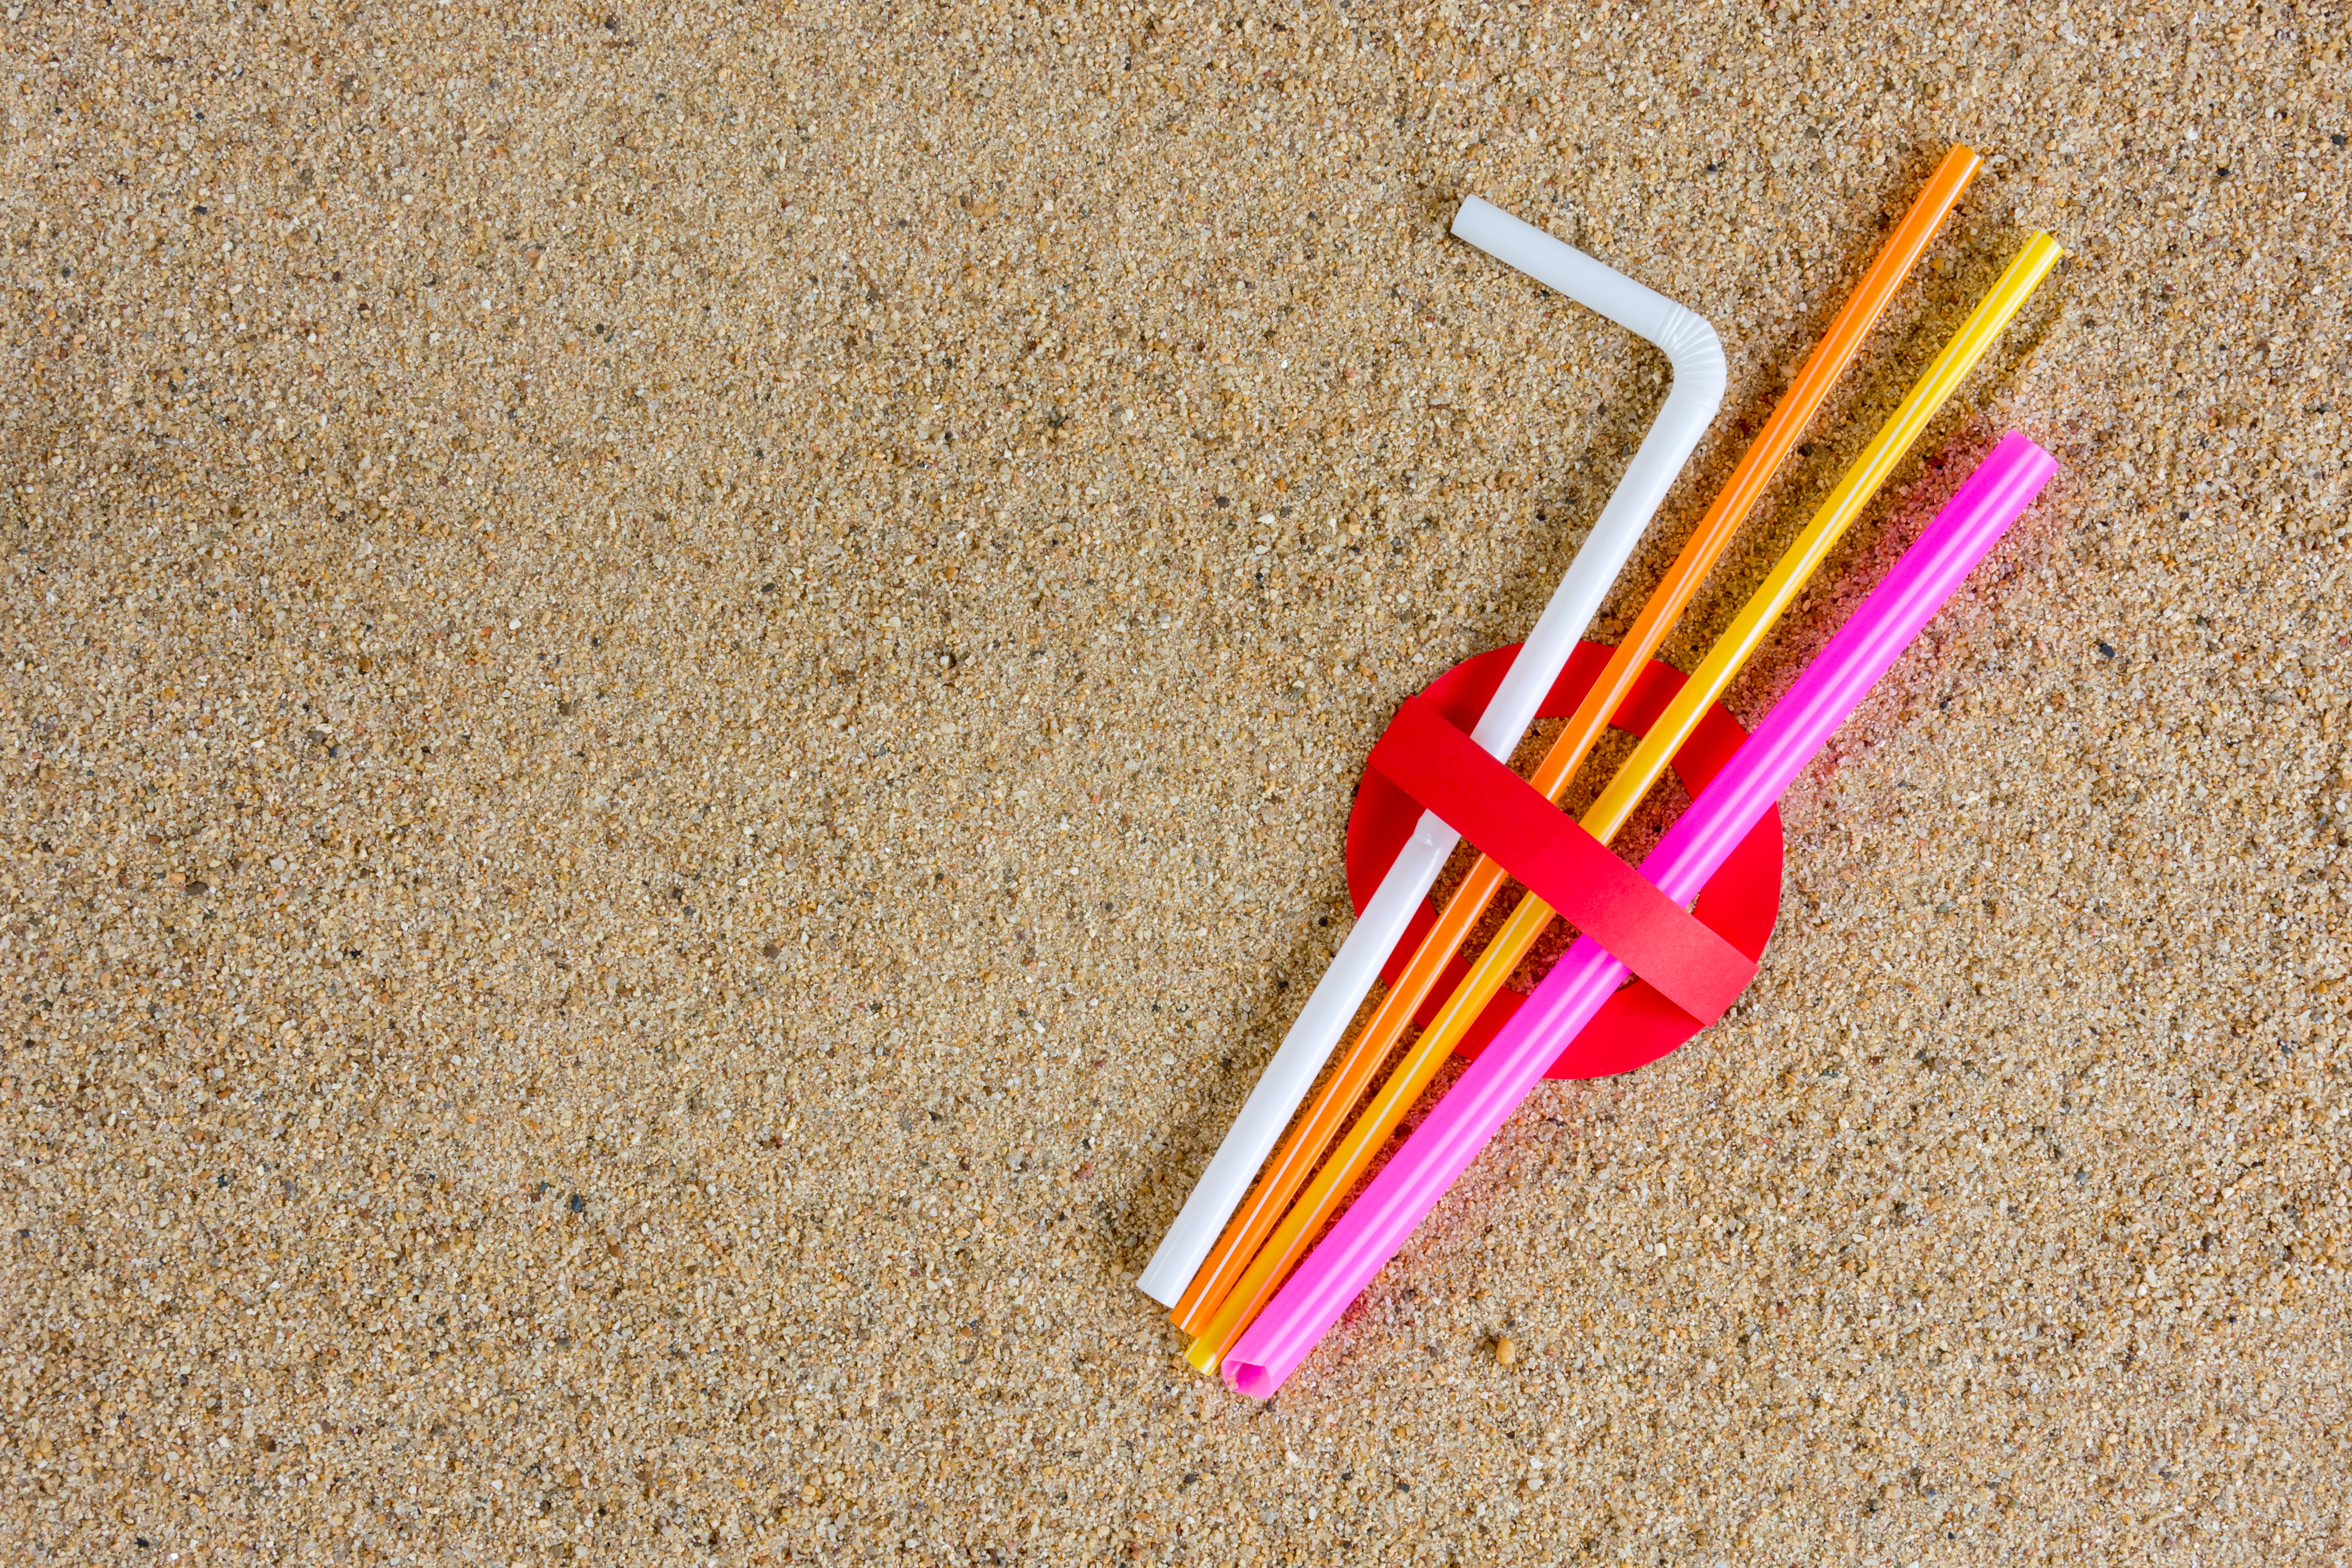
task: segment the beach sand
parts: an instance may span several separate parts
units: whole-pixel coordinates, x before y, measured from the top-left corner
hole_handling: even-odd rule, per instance
[[[1,1555],[26,1563],[2324,1562],[2346,1552],[2347,750],[2346,18],[2322,6],[1884,5],[769,8],[30,4],[4,21],[0,976]],[[1665,651],[1687,668],[1979,293],[2037,226],[2071,249],[1729,699],[1751,723],[2004,429],[2047,445],[2062,475],[1790,796],[1781,923],[1751,994],[1680,1053],[1622,1080],[1548,1086],[1270,1405],[1195,1375],[1134,1278],[1349,922],[1340,839],[1362,758],[1402,697],[1529,626],[1664,396],[1659,356],[1444,233],[1465,193],[1536,221],[1712,320],[1731,365],[1724,407],[1591,633],[1613,639],[1948,143],[1990,163]]]

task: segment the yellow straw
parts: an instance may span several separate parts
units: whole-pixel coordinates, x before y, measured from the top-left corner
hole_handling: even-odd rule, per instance
[[[1723,693],[1909,447],[2065,251],[2047,233],[2037,233],[1942,351],[1734,619],[1580,822],[1603,842],[1614,837],[1706,710]],[[1322,1230],[1454,1047],[1554,917],[1554,911],[1530,892],[1481,953],[1460,985],[1383,1083],[1187,1352],[1192,1365],[1212,1371]]]

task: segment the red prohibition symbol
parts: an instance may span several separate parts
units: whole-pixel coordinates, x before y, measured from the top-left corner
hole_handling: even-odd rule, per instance
[[[1673,1050],[1705,1026],[1645,981],[1622,988],[1565,1049],[1549,1077],[1604,1077],[1631,1070]],[[1758,824],[1706,884],[1691,914],[1749,959],[1760,957],[1777,921],[1784,863],[1783,829],[1777,805]],[[1347,835],[1346,865],[1351,900],[1360,914],[1414,828],[1423,808],[1387,775],[1369,767],[1360,785]],[[1440,676],[1419,695],[1444,718],[1462,731],[1473,727],[1517,652],[1515,645],[1474,657]],[[1720,703],[1711,706],[1671,763],[1686,793],[1695,797],[1748,737],[1743,728]],[[1683,671],[1652,659],[1610,722],[1639,737],[1655,721],[1686,680]],[[1600,674],[1613,648],[1582,641],[1538,709],[1538,718],[1569,717]],[[1474,1059],[1525,999],[1508,987],[1497,993],[1455,1049]],[[1382,969],[1383,983],[1393,984],[1437,918],[1436,905],[1425,901]],[[1476,954],[1467,951],[1455,955],[1414,1018],[1425,1027],[1467,972]]]

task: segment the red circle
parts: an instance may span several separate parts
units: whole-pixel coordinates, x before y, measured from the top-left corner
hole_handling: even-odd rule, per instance
[[[1643,983],[1621,989],[1553,1064],[1547,1076],[1589,1078],[1628,1071],[1672,1050],[1696,1033],[1699,1026]],[[1777,919],[1783,870],[1783,837],[1777,805],[1756,826],[1706,885],[1693,912],[1750,958],[1760,958]],[[1360,914],[1412,833],[1423,809],[1385,776],[1368,770],[1360,784],[1346,837],[1346,866],[1351,900]],[[1471,658],[1437,678],[1422,693],[1451,721],[1466,731],[1475,724],[1518,651],[1514,645]],[[1747,732],[1720,703],[1712,704],[1672,761],[1676,776],[1694,797],[1747,739]],[[1649,661],[1610,722],[1639,737],[1656,721],[1687,679],[1682,672],[1655,659]],[[1538,718],[1569,717],[1600,675],[1613,649],[1590,641],[1580,643],[1538,709]],[[1456,1047],[1457,1054],[1474,1059],[1525,999],[1507,988],[1498,993]],[[1426,901],[1381,969],[1382,981],[1392,986],[1436,918],[1437,907]],[[1465,976],[1475,952],[1458,952],[1414,1016],[1423,1027]]]

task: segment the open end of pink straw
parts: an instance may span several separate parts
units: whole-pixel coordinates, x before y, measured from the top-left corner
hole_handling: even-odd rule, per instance
[[[1249,1363],[1228,1360],[1222,1369],[1230,1387],[1247,1397],[1262,1400],[1271,1398],[1278,1389],[1282,1380],[1274,1374],[1273,1369]]]

